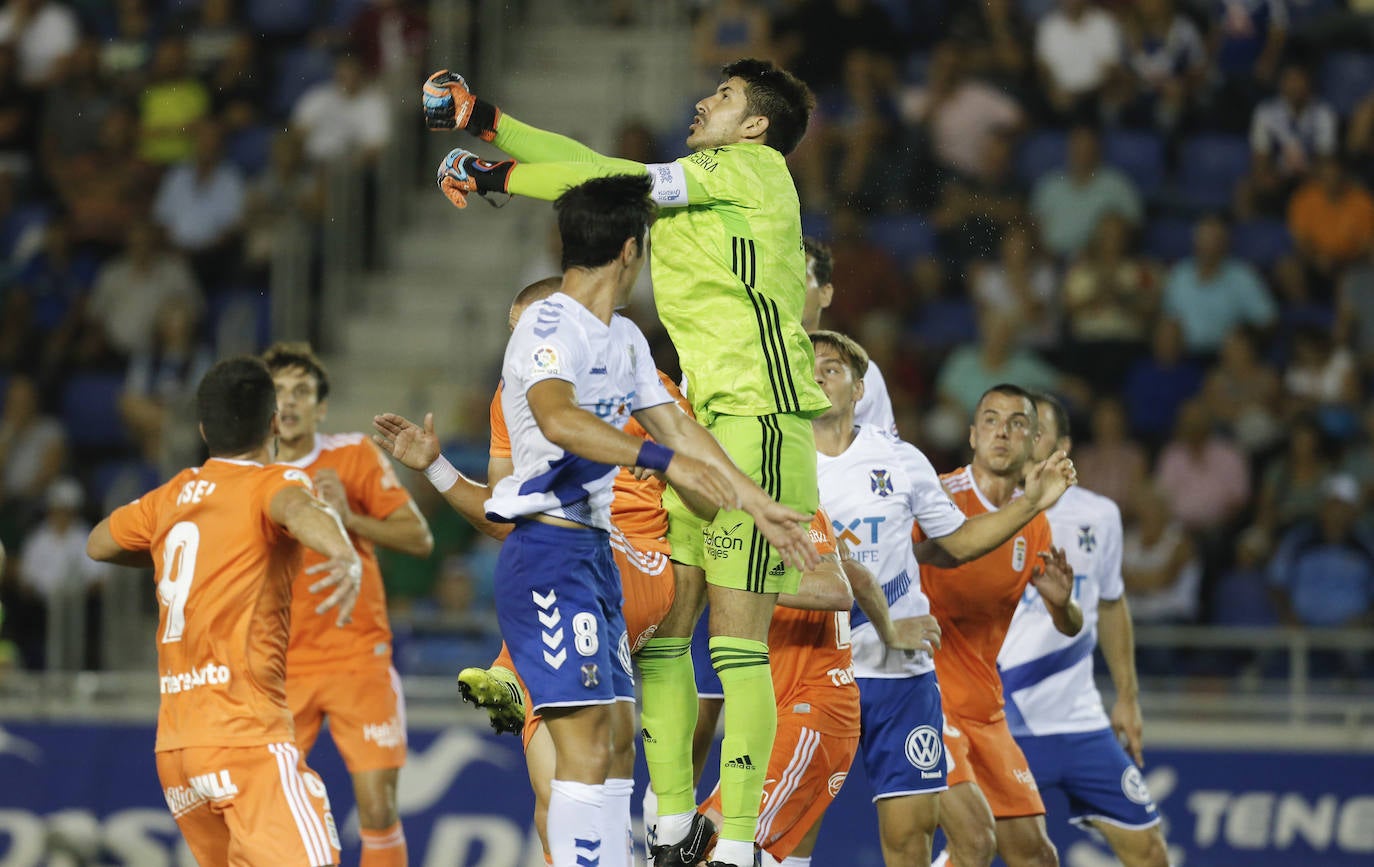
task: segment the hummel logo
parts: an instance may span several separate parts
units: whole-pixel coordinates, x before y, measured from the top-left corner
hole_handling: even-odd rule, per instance
[[[728,761],[723,767],[746,770],[750,771],[755,770],[751,757],[747,754]]]

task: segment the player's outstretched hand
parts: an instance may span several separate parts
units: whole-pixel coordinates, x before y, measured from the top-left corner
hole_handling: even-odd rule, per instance
[[[1037,509],[1043,511],[1053,506],[1068,488],[1077,483],[1076,470],[1064,451],[1058,450],[1043,462],[1031,467],[1027,473],[1023,486],[1023,493]]]
[[[1134,697],[1118,696],[1111,713],[1110,719],[1112,727],[1118,739],[1137,765],[1143,768],[1143,720],[1138,700]]]
[[[435,131],[465,128],[476,100],[462,76],[444,69],[429,76],[422,88],[422,101],[425,121],[428,128]]]
[[[376,433],[373,437],[374,442],[385,451],[406,466],[417,471],[425,471],[441,454],[439,438],[435,432],[432,413],[426,413],[422,427],[399,415],[386,413],[374,417],[373,422]]]
[[[894,641],[889,645],[892,649],[908,651],[921,651],[932,654],[941,647],[941,628],[935,617],[928,614],[915,617],[893,620]]]
[[[436,181],[439,189],[452,204],[461,209],[467,207],[467,196],[474,192],[485,197],[487,192],[505,192],[510,170],[515,166],[514,161],[507,160],[494,163],[481,159],[475,154],[463,148],[453,148],[438,167]],[[478,175],[489,175],[493,177],[484,180],[485,185],[479,190]]]
[[[1064,550],[1053,546],[1049,552],[1041,551],[1037,556],[1043,561],[1034,567],[1032,573],[1032,582],[1046,603],[1061,608],[1067,605],[1072,596],[1074,585],[1074,577],[1072,568],[1068,562]]]
[[[757,529],[777,552],[787,566],[805,571],[816,568],[821,561],[807,529],[812,517],[799,512],[775,501],[760,488],[754,487],[758,494],[745,498],[742,508],[753,518]]]
[[[678,452],[673,455],[665,473],[666,480],[672,485],[705,504],[719,510],[733,510],[741,507],[734,487],[724,473],[707,463],[682,453]]]
[[[318,593],[331,587],[335,590],[316,608],[316,612],[322,614],[337,606],[338,614],[335,624],[341,627],[350,623],[360,589],[363,569],[361,561],[354,552],[347,556],[333,558],[306,569],[306,574],[314,575],[323,573],[323,577],[309,586],[310,593]]]

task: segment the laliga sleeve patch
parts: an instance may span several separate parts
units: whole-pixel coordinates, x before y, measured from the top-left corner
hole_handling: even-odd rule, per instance
[[[544,344],[535,348],[531,355],[532,366],[531,373],[538,376],[549,375],[556,375],[561,373],[561,364],[559,354],[553,346]]]
[[[652,180],[651,198],[658,204],[665,207],[684,207],[689,205],[684,167],[675,162],[648,164],[646,168]]]

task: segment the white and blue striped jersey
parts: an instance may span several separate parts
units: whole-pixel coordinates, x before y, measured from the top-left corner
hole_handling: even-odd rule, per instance
[[[912,540],[913,523],[918,521],[927,537],[938,538],[954,532],[965,522],[965,516],[947,495],[933,466],[919,449],[870,426],[859,426],[856,437],[843,454],[833,457],[818,453],[818,476],[821,504],[830,515],[837,538],[845,542],[854,558],[875,574],[883,588],[893,620],[929,614],[930,604],[920,586],[920,575]],[[851,613],[852,651],[856,676],[889,678],[915,676],[934,669],[929,654],[887,650],[866,615],[856,605]]]
[[[1051,526],[1055,546],[1063,549],[1074,572],[1074,596],[1083,611],[1084,626],[1077,636],[1067,637],[1057,630],[1034,585],[1028,585],[1018,606],[998,659],[1006,704],[1006,718],[1014,736],[1076,733],[1110,726],[1093,675],[1093,652],[1097,643],[1098,601],[1119,599],[1123,595],[1122,560],[1122,522],[1118,506],[1108,498],[1076,486],[1070,488],[1046,514]]]
[[[609,510],[617,467],[591,461],[556,446],[545,437],[531,413],[526,394],[534,384],[551,378],[572,383],[578,406],[621,430],[633,412],[673,401],[659,379],[646,339],[634,323],[617,313],[608,326],[571,297],[559,292],[525,310],[508,343],[503,364],[502,408],[508,425],[514,472],[498,484],[484,506],[491,521],[512,521],[519,517],[541,513],[610,531]]]

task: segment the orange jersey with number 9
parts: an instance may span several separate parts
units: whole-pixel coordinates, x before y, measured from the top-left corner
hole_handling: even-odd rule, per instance
[[[155,750],[163,751],[187,748],[253,746],[294,740],[292,718],[286,703],[284,685],[293,578],[301,564],[301,546],[269,517],[271,499],[291,485],[310,491],[311,482],[304,472],[290,467],[211,458],[203,467],[184,470],[164,485],[112,513],[109,526],[114,541],[127,551],[149,550],[154,561],[159,609],[157,640],[161,695]]]

